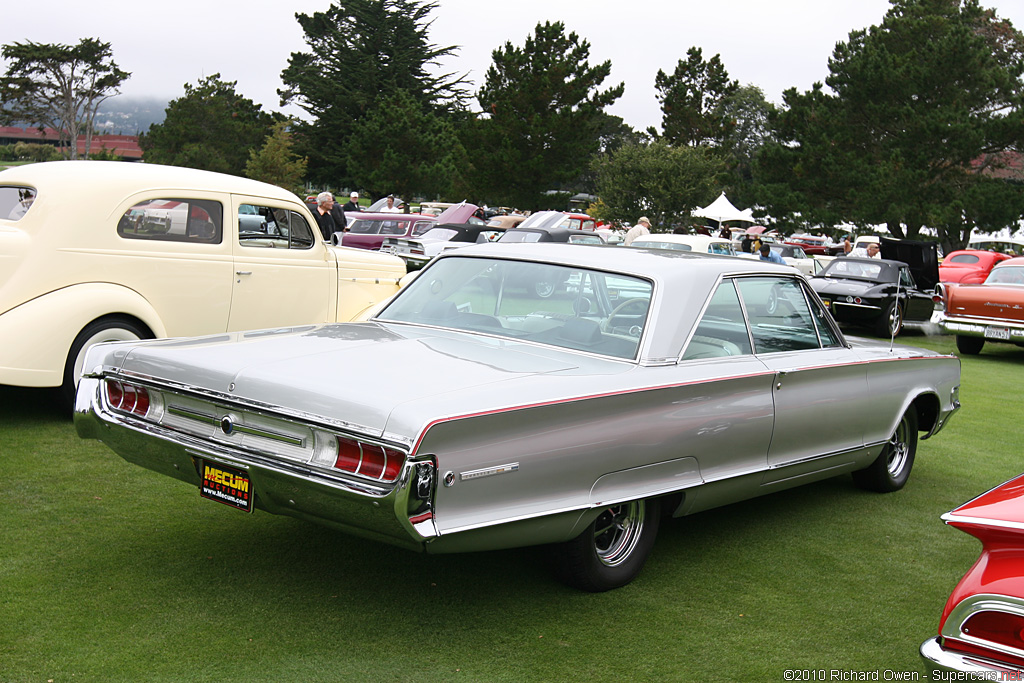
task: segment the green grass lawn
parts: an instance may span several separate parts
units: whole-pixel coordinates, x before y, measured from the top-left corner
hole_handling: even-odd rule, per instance
[[[552,581],[537,549],[446,556],[419,555],[267,513],[245,514],[200,498],[196,489],[124,462],[98,442],[78,440],[69,421],[46,407],[47,393],[0,387],[0,681],[783,681],[785,669],[922,672],[916,648],[934,632],[947,594],[978,555],[978,541],[941,523],[938,515],[1024,470],[1020,449],[1020,388],[1024,383],[1024,349],[989,344],[981,356],[963,359],[962,410],[938,437],[921,443],[909,486],[894,495],[858,491],[847,476],[664,523],[651,558],[638,581],[605,594],[582,594]],[[952,353],[952,338],[909,334],[905,342]]]

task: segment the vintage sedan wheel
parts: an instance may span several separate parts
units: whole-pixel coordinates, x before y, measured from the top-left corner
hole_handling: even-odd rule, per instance
[[[965,355],[976,355],[980,353],[985,343],[985,339],[981,337],[969,337],[956,335],[956,345],[958,350]]]
[[[878,319],[875,326],[875,332],[877,336],[884,337],[894,337],[899,335],[903,327],[903,313],[898,303],[894,301],[890,305],[883,316]]]
[[[110,316],[93,321],[82,330],[75,339],[71,347],[66,361],[61,392],[63,402],[69,409],[74,407],[76,389],[82,375],[86,351],[94,344],[109,341],[131,341],[153,337],[151,333],[137,323],[119,316]]]
[[[894,432],[876,460],[866,468],[852,473],[854,481],[858,486],[864,489],[883,493],[896,491],[904,487],[909,478],[915,458],[918,438],[917,423],[917,413],[911,406],[903,415]]]
[[[660,505],[656,499],[635,501],[607,506],[582,534],[570,541],[553,547],[554,570],[561,580],[574,587],[591,592],[601,592],[620,587],[630,582],[641,570],[654,543],[660,520]]]

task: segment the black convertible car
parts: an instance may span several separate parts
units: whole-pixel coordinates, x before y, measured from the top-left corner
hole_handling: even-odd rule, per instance
[[[938,280],[937,245],[930,243],[881,238],[881,258],[836,258],[820,273],[809,280],[812,286],[839,323],[867,326],[878,336],[897,336],[906,323],[926,323],[931,319],[934,309],[934,288]]]

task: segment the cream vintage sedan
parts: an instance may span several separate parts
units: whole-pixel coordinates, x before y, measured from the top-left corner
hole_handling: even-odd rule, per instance
[[[347,321],[398,290],[398,279],[405,274],[404,262],[392,256],[324,244],[313,215],[297,196],[276,186],[232,176],[184,168],[120,162],[72,161],[25,165],[0,172],[0,384],[31,387],[62,387],[68,403],[72,400],[86,348],[101,341],[199,335],[301,324]]]

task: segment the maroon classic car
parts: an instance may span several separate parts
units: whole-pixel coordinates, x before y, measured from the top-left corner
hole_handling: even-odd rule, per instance
[[[344,233],[335,233],[339,245],[374,250],[378,250],[386,237],[417,236],[427,231],[436,224],[436,217],[414,214],[383,213],[359,212],[349,224]]]
[[[979,558],[954,589],[943,610],[937,635],[922,643],[920,654],[929,672],[928,680],[1020,680],[1020,673],[1024,668],[1024,474],[962,505],[941,517],[946,523],[975,537],[983,543]]]
[[[782,243],[788,245],[800,246],[808,256],[823,255],[828,255],[827,248],[829,245],[826,238],[820,236],[801,234],[794,234],[783,239]]]
[[[442,223],[475,224],[485,224],[477,214],[480,209],[475,205],[464,202],[450,207],[436,217],[418,214],[362,212],[354,215],[355,219],[351,222],[343,236],[339,236],[341,246],[379,250],[385,239],[389,237],[418,237],[434,226]]]
[[[962,354],[979,354],[986,341],[1006,342],[1024,346],[1024,257],[1016,257],[999,262],[994,266],[983,284],[972,284],[943,283],[936,289],[944,305],[938,321],[943,332],[956,335],[956,344]]]
[[[995,265],[1011,257],[1006,254],[992,251],[972,249],[951,251],[939,265],[939,276],[941,282],[948,282],[970,284],[983,283]]]

